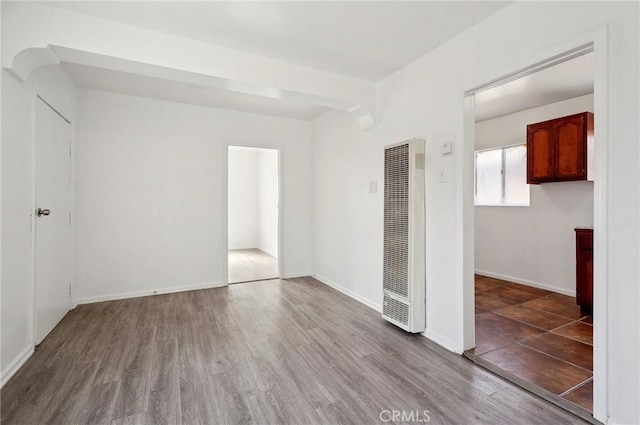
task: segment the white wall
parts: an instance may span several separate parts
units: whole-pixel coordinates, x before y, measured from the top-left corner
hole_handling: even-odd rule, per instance
[[[530,186],[530,207],[507,207],[481,206],[475,207],[475,268],[478,273],[529,284],[569,295],[575,295],[575,226],[593,226],[593,182],[582,181],[578,182],[563,182]],[[593,112],[593,94],[527,110],[476,123],[475,130],[476,150],[526,142],[526,125],[586,111]]]
[[[8,365],[24,350],[30,348],[32,341],[29,311],[33,312],[33,301],[30,289],[31,281],[31,248],[30,231],[33,182],[29,171],[30,133],[33,129],[32,123],[34,102],[31,90],[26,84],[22,84],[2,69],[2,100],[3,104],[2,129],[2,264],[2,321],[1,362],[3,379]]]
[[[278,258],[278,151],[271,149],[261,149],[258,153],[258,248],[274,257]]]
[[[33,138],[36,95],[40,95],[74,123],[76,94],[74,85],[59,66],[40,67],[30,75],[28,84],[20,82],[6,71],[2,69],[2,161],[1,165],[2,179],[2,248],[1,293],[2,305],[0,353],[2,374],[1,381],[3,385],[20,363],[26,359],[33,349],[33,280],[34,262],[32,237],[34,202]]]
[[[224,265],[227,261],[225,179],[228,144],[259,147],[277,147],[281,148],[284,200],[284,276],[307,275],[311,272],[311,193],[310,122],[256,115],[92,91],[81,91],[80,116],[77,132],[75,226],[77,299],[83,302],[128,294],[188,288],[201,285],[212,286],[225,284]]]
[[[258,181],[259,152],[255,149],[236,147],[229,147],[228,195],[229,249],[242,249],[257,248],[259,244]]]
[[[314,121],[313,161],[314,224],[313,233],[314,272],[372,304],[379,304],[382,296],[382,194],[368,194],[368,182],[383,180],[382,155],[384,146],[414,137],[427,139],[426,154],[427,249],[426,258],[427,336],[452,350],[461,351],[464,346],[464,327],[462,310],[463,266],[458,260],[464,250],[462,225],[464,217],[462,139],[464,133],[463,92],[525,65],[545,52],[558,48],[604,25],[609,25],[609,146],[608,155],[609,237],[606,243],[609,249],[609,271],[608,394],[611,423],[638,423],[640,391],[638,316],[640,270],[638,264],[640,256],[639,192],[640,177],[637,164],[639,158],[638,99],[638,3],[572,2],[516,2],[377,84],[379,125],[363,133],[350,118],[339,112],[328,112]],[[454,156],[440,156],[440,143],[454,139]],[[445,182],[440,182],[440,173],[445,175]]]

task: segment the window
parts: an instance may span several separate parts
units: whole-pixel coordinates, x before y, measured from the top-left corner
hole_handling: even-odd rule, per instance
[[[499,148],[475,151],[475,206],[530,206],[529,186],[526,182],[526,170],[527,164],[526,145],[517,145]]]

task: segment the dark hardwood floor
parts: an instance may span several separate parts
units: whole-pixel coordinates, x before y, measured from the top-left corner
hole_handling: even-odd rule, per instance
[[[278,424],[379,424],[381,411],[403,410],[407,413],[428,410],[431,424],[577,424],[583,421],[487,372],[461,356],[448,352],[420,335],[410,335],[383,321],[377,312],[310,278],[239,284],[221,288],[83,305],[70,312],[1,391],[1,424]]]

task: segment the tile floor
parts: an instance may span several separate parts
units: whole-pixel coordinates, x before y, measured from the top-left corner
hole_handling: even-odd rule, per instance
[[[475,283],[476,291],[476,347],[469,353],[491,363],[525,381],[543,388],[587,410],[592,413],[593,329],[591,316],[584,316],[575,302],[575,298],[540,289],[505,281],[476,275]]]

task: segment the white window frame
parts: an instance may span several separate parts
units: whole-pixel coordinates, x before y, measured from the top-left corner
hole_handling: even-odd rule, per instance
[[[505,198],[505,193],[506,183],[505,178],[506,156],[506,150],[510,148],[524,146],[526,152],[527,147],[525,143],[516,143],[516,144],[487,148],[474,151],[474,206],[489,206],[512,207],[530,207],[530,191],[528,203],[522,203],[508,202]],[[497,203],[478,203],[477,196],[478,191],[477,172],[477,154],[483,152],[495,151],[500,150],[502,154],[501,183],[501,200]]]

